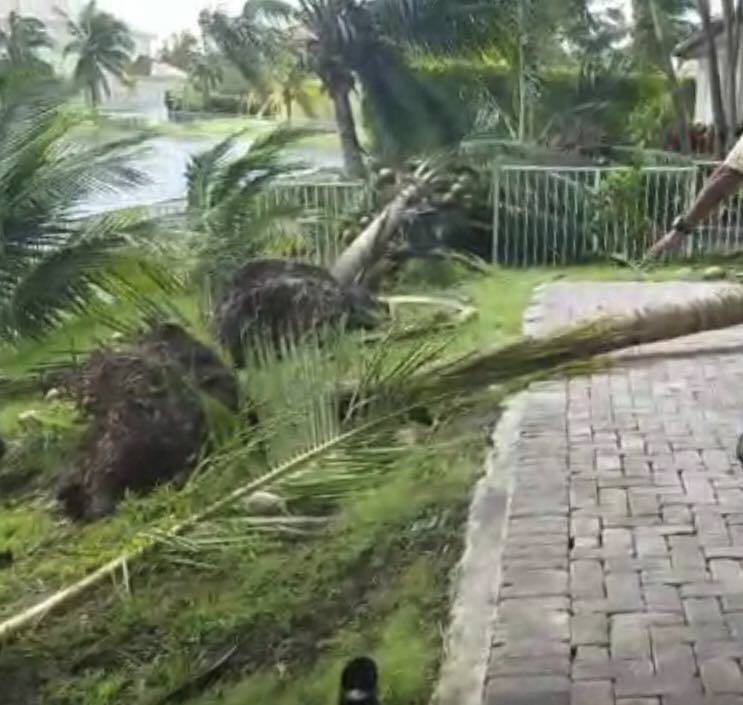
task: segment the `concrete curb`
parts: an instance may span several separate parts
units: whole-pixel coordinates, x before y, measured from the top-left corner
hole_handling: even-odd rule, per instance
[[[454,596],[439,683],[432,701],[437,705],[481,705],[495,621],[495,614],[501,577],[501,555],[505,543],[507,522],[512,492],[512,449],[518,436],[526,392],[522,392],[510,400],[493,434],[494,450],[487,459],[485,475],[477,484],[470,508],[464,553],[456,571],[453,589]]]

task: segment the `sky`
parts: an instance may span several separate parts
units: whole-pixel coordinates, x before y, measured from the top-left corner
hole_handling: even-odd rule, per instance
[[[198,29],[197,19],[200,11],[205,8],[219,8],[231,13],[237,13],[242,7],[245,0],[124,0],[98,0],[98,5],[119,17],[135,28],[157,35],[162,40],[176,32],[186,29]]]
[[[134,27],[155,34],[162,40],[174,33],[186,29],[196,29],[199,11],[206,7],[219,8],[231,13],[239,12],[245,0],[125,0],[99,0],[99,5],[119,16]],[[611,4],[622,1],[629,6],[630,0],[596,0],[600,3]],[[721,0],[712,0],[713,11],[719,11]]]

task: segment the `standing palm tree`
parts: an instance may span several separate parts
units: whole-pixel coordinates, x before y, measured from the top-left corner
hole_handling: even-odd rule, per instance
[[[189,68],[190,79],[202,97],[205,109],[208,105],[212,89],[217,88],[221,83],[223,79],[223,74],[220,62],[220,57],[210,54],[196,54],[193,58]]]
[[[109,78],[113,77],[123,82],[127,81],[127,68],[131,61],[135,46],[128,26],[107,12],[99,11],[95,0],[90,0],[75,22],[65,15],[69,32],[73,39],[65,48],[65,55],[73,54],[78,57],[74,72],[75,81],[85,90],[92,105],[97,106],[103,98],[111,95]]]
[[[6,59],[13,67],[26,66],[32,64],[40,64],[44,63],[38,58],[37,51],[52,47],[53,43],[47,32],[44,23],[33,17],[24,17],[14,12],[10,12],[8,16],[5,29],[0,29],[0,47],[5,53]]]
[[[248,0],[240,16],[232,20],[219,12],[202,14],[201,22],[206,34],[212,38],[232,62],[249,78],[255,71],[254,57],[270,55],[270,43],[277,38],[275,21],[282,23],[283,35],[291,51],[301,56],[304,62],[320,79],[333,104],[346,172],[351,177],[362,177],[365,171],[350,98],[355,82],[354,68],[360,56],[374,52],[370,22],[360,22],[367,14],[365,4],[355,0],[300,0],[297,7],[279,0]]]

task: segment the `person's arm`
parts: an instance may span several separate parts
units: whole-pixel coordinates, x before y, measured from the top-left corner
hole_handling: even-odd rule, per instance
[[[743,182],[743,174],[723,162],[713,173],[698,196],[690,209],[682,218],[688,229],[692,230],[704,220],[722,201],[737,192]]]
[[[726,162],[719,166],[713,173],[687,213],[676,219],[670,232],[652,247],[648,256],[656,257],[668,251],[678,248],[687,236],[724,200],[738,191],[743,183],[743,173]]]

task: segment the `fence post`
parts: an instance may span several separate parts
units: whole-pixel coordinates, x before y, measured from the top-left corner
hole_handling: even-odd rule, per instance
[[[689,171],[689,181],[687,189],[686,200],[682,213],[687,213],[692,206],[696,197],[696,191],[698,180],[698,175],[699,165],[695,162],[693,169]],[[694,237],[687,237],[685,249],[686,251],[686,259],[692,259],[694,252]]]
[[[500,238],[500,207],[501,203],[500,192],[500,170],[497,161],[493,160],[493,224],[492,247],[492,260],[493,264],[500,264],[498,257]]]
[[[594,177],[594,195],[598,196],[601,180],[601,171],[599,167],[596,167]],[[594,231],[592,235],[592,254],[596,255],[599,251],[600,246],[598,234]]]

